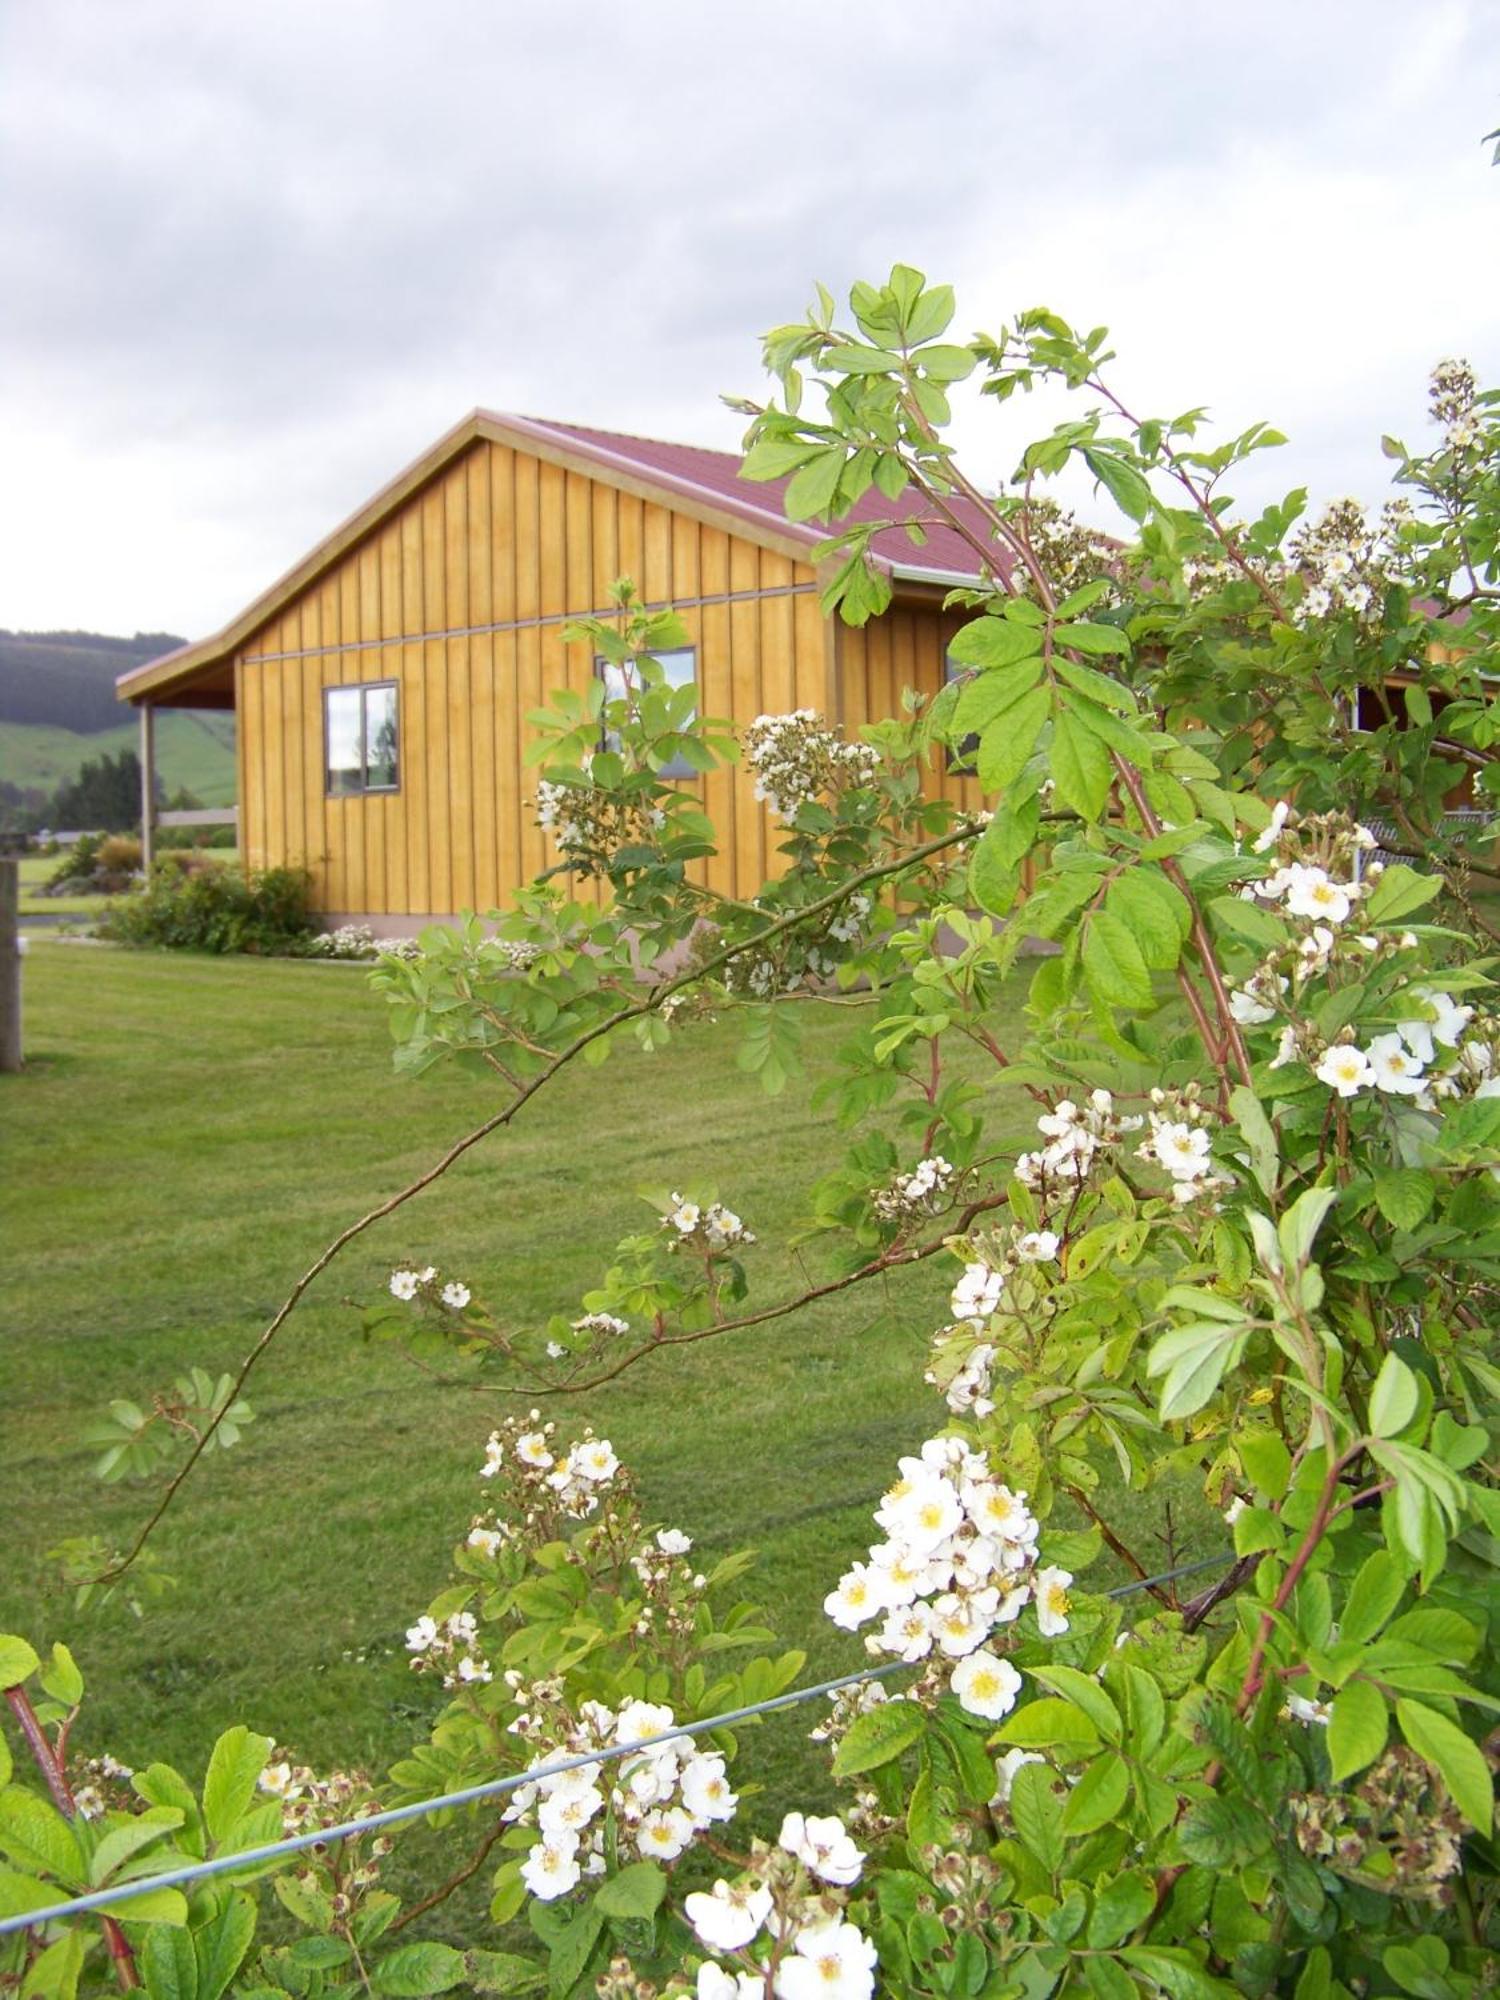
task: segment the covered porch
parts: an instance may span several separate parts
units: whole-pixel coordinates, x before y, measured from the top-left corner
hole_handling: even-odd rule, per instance
[[[156,718],[159,710],[236,711],[234,664],[221,657],[205,661],[203,646],[186,646],[117,678],[117,695],[138,711],[138,754],[141,771],[141,831],[143,868],[149,873],[156,857],[156,829],[164,827],[239,827],[239,805],[185,810],[162,810],[157,804]]]

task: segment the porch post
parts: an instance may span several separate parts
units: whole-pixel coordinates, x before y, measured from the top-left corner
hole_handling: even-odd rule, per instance
[[[0,1072],[19,1072],[22,1066],[21,989],[21,947],[18,932],[18,863],[14,858],[0,858]]]
[[[140,742],[139,759],[141,770],[142,800],[142,865],[145,873],[149,878],[154,860],[155,788],[154,737],[154,706],[148,701],[142,701],[140,708]]]

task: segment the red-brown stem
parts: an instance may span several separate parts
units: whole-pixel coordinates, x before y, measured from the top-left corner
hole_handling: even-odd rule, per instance
[[[1249,1085],[1251,1073],[1250,1060],[1238,1023],[1234,1020],[1226,987],[1196,898],[1176,862],[1169,858],[1162,861],[1163,872],[1183,896],[1190,911],[1193,939],[1200,965],[1212,991],[1223,1034],[1216,1037],[1208,1026],[1200,999],[1179,966],[1179,981],[1201,1032],[1221,1068],[1226,1053],[1232,1054],[1242,1081]],[[1146,798],[1139,774],[1120,753],[1111,751],[1112,761],[1150,838],[1160,833],[1162,827]]]
[[[1074,1486],[1068,1486],[1063,1489],[1090,1519],[1107,1545],[1117,1557],[1133,1570],[1138,1579],[1144,1580],[1150,1575],[1145,1566],[1113,1530],[1095,1508],[1083,1490]],[[1171,1600],[1166,1590],[1159,1585],[1150,1585],[1147,1590],[1157,1601],[1170,1608]]]
[[[1314,1515],[1290,1563],[1270,1609],[1262,1614],[1236,1705],[1236,1713],[1243,1717],[1259,1690],[1265,1653],[1275,1623],[1275,1615],[1283,1610],[1327,1528],[1340,1492],[1340,1476],[1351,1455],[1334,1459],[1330,1464]]]
[[[5,1690],[5,1696],[58,1810],[71,1821],[78,1817],[77,1806],[63,1768],[37,1717],[24,1686],[16,1685]],[[141,1982],[136,1971],[133,1952],[117,1921],[106,1915],[100,1920],[118,1983],[124,1991],[138,1988]]]

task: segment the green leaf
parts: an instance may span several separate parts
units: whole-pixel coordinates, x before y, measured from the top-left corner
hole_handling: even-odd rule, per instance
[[[994,616],[983,616],[960,628],[948,643],[948,657],[959,665],[987,671],[1006,668],[1041,655],[1043,635],[1038,627]]]
[[[151,1927],[140,1957],[140,1968],[150,2000],[198,2000],[199,1978],[197,1959],[192,1936],[185,1928],[162,1924]]]
[[[22,1915],[30,1911],[47,1907],[67,1899],[56,1883],[41,1880],[34,1876],[0,1868],[0,1918]]]
[[[472,1949],[466,1954],[467,1975],[473,1991],[515,1995],[529,1993],[546,1986],[546,1969],[536,1962],[509,1952]]]
[[[0,1850],[23,1871],[54,1875],[70,1887],[83,1888],[86,1884],[85,1864],[75,1834],[66,1819],[49,1803],[15,1786],[0,1794]]]
[[[1154,1909],[1156,1900],[1154,1887],[1141,1873],[1130,1872],[1119,1876],[1098,1888],[1088,1926],[1087,1941],[1092,1949],[1105,1949],[1118,1944],[1140,1925]]]
[[[101,1906],[103,1913],[115,1916],[127,1922],[185,1926],[189,1917],[186,1898],[176,1888],[161,1888],[117,1898]]]
[[[789,520],[800,521],[826,514],[833,503],[844,466],[846,454],[843,445],[822,449],[793,475],[787,486],[783,501],[784,510]]]
[[[236,1725],[218,1738],[210,1758],[202,1795],[203,1814],[210,1837],[216,1842],[225,1838],[253,1800],[258,1779],[273,1746],[272,1739],[252,1733],[243,1725]]]
[[[1139,523],[1146,519],[1153,505],[1153,495],[1148,482],[1138,470],[1110,452],[1084,447],[1082,454],[1090,470],[1124,513],[1133,521]]]
[[[257,1919],[256,1903],[252,1896],[242,1891],[231,1893],[215,1916],[193,1933],[198,1972],[198,2000],[219,2000],[239,1969],[254,1937]]]
[[[1291,1455],[1283,1439],[1276,1432],[1248,1430],[1238,1439],[1237,1448],[1242,1466],[1256,1490],[1263,1493],[1273,1502],[1283,1498],[1289,1486],[1292,1467]]]
[[[1332,1703],[1327,1735],[1327,1744],[1334,1781],[1341,1782],[1367,1766],[1382,1754],[1386,1746],[1389,1720],[1386,1699],[1370,1681],[1354,1680],[1338,1692]]]
[[[1028,692],[1036,687],[1041,677],[1042,663],[1039,657],[1002,674],[982,674],[960,688],[948,736],[956,741],[984,729],[1010,709]]]
[[[549,1991],[559,1999],[572,1993],[586,1969],[605,1924],[603,1915],[590,1903],[581,1909],[559,1929],[551,1925],[543,1935],[549,1946]],[[538,1913],[550,1907],[532,1901],[529,1913],[534,1929],[538,1927]]]
[[[1048,1665],[1031,1668],[1032,1675],[1039,1683],[1073,1703],[1107,1742],[1119,1743],[1123,1730],[1122,1719],[1114,1701],[1092,1676],[1068,1665]]]
[[[665,1872],[654,1862],[642,1861],[628,1866],[602,1884],[594,1897],[595,1906],[607,1917],[625,1919],[644,1919],[652,1917],[664,1898],[667,1885]]]
[[[1335,1187],[1315,1187],[1304,1192],[1281,1219],[1278,1225],[1278,1238],[1288,1267],[1296,1271],[1308,1262],[1316,1236],[1329,1210],[1337,1199],[1339,1190]]]
[[[1436,1769],[1463,1817],[1479,1832],[1488,1836],[1493,1822],[1493,1779],[1486,1760],[1476,1744],[1461,1728],[1427,1705],[1403,1697],[1396,1704],[1397,1719],[1406,1743]]]
[[[1381,1549],[1367,1558],[1355,1576],[1339,1621],[1341,1641],[1360,1645],[1373,1638],[1390,1619],[1405,1592],[1407,1577],[1387,1550]]]
[[[1120,1953],[1121,1958],[1133,1968],[1145,1974],[1169,2000],[1242,2000],[1237,1988],[1208,1974],[1186,1949],[1152,1946],[1126,1946]]]
[[[1149,1352],[1147,1374],[1164,1376],[1158,1407],[1162,1422],[1188,1418],[1204,1406],[1217,1390],[1225,1373],[1238,1362],[1249,1336],[1250,1322],[1213,1319],[1192,1322],[1160,1336]]]
[[[1069,1836],[1091,1833],[1115,1820],[1126,1804],[1130,1787],[1129,1771],[1122,1758],[1112,1750],[1088,1764],[1069,1794],[1063,1808],[1062,1827]]]
[[[1404,1231],[1414,1230],[1424,1219],[1435,1201],[1436,1185],[1433,1176],[1408,1167],[1379,1175],[1375,1183],[1375,1199],[1382,1215],[1395,1227]]]
[[[39,1657],[28,1642],[16,1635],[0,1633],[0,1688],[9,1688],[23,1683],[40,1666]]]
[[[891,1762],[926,1734],[926,1714],[915,1702],[893,1699],[857,1717],[840,1744],[833,1760],[833,1775],[837,1778],[857,1775]]]
[[[1050,755],[1050,766],[1060,802],[1090,821],[1099,818],[1109,794],[1112,772],[1109,754],[1102,742],[1085,728],[1065,706],[1056,717]]]
[[[398,1947],[378,1962],[373,1969],[373,1982],[378,1991],[400,1996],[422,1996],[445,1992],[458,1985],[467,1975],[463,1953],[450,1946],[434,1942],[424,1942]]]
[[[1230,1109],[1248,1146],[1252,1172],[1263,1193],[1270,1196],[1275,1189],[1278,1177],[1279,1146],[1275,1130],[1259,1101],[1247,1086],[1238,1086],[1229,1094]]]
[[[1030,758],[1042,729],[1051,714],[1052,698],[1050,688],[1036,687],[1012,706],[1004,716],[981,733],[976,765],[981,785],[988,791],[1004,791],[1016,780]]]
[[[1053,1790],[1053,1775],[1046,1765],[1023,1765],[1015,1774],[1009,1804],[1011,1819],[1021,1844],[1050,1875],[1056,1875],[1066,1847],[1061,1825],[1061,1805]]]
[[[1106,892],[1105,908],[1125,925],[1136,942],[1146,967],[1156,970],[1172,970],[1177,965],[1191,920],[1186,902],[1172,884],[1155,871],[1135,867],[1118,876]]]
[[[60,1642],[54,1642],[50,1662],[42,1671],[40,1678],[42,1687],[51,1698],[70,1708],[78,1706],[85,1691],[83,1677],[69,1649]]]
[[[1369,1418],[1371,1433],[1380,1438],[1393,1438],[1410,1423],[1420,1406],[1420,1394],[1416,1376],[1394,1352],[1386,1354],[1370,1395]]]
[[[1099,1734],[1091,1720],[1069,1700],[1048,1696],[1033,1701],[1006,1719],[997,1733],[997,1740],[1016,1747],[1038,1750],[1052,1748],[1092,1755],[1100,1748]]]
[[[92,1887],[101,1887],[135,1854],[178,1828],[183,1823],[183,1815],[178,1809],[157,1807],[112,1828],[103,1835],[90,1860],[89,1880]]]
[[[1387,865],[1361,909],[1360,922],[1367,927],[1381,927],[1399,924],[1438,895],[1442,888],[1441,878],[1423,876],[1404,864],[1394,863]]]
[[[1086,921],[1082,952],[1083,973],[1090,989],[1105,1005],[1145,1009],[1151,1005],[1154,997],[1149,973],[1139,946],[1120,918],[1105,910],[1095,910]]]
[[[1128,656],[1131,650],[1128,636],[1116,626],[1096,623],[1070,623],[1055,628],[1053,637],[1056,645],[1092,656]]]

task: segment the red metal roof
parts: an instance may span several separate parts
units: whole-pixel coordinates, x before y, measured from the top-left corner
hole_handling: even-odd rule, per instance
[[[924,497],[909,487],[894,503],[872,488],[837,527],[788,521],[781,505],[788,480],[748,481],[740,477],[741,458],[737,454],[506,413],[496,413],[496,420],[514,429],[582,451],[604,464],[631,471],[667,491],[712,501],[753,525],[770,526],[812,547],[852,522],[913,518],[931,513]],[[926,523],[926,539],[918,545],[899,526],[876,533],[870,546],[879,559],[904,573],[932,572],[940,576],[980,577],[981,559],[969,540],[944,522]],[[990,542],[983,515],[972,503],[956,497],[949,503],[982,542]],[[1003,573],[1009,565],[998,550],[995,564]]]

